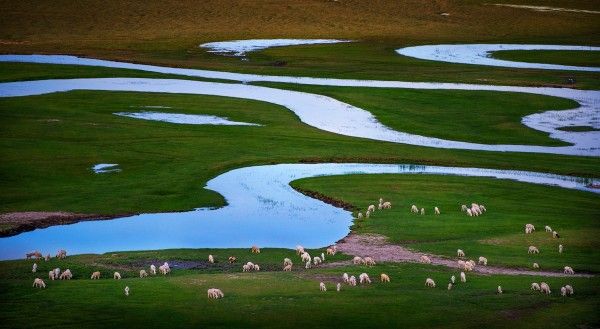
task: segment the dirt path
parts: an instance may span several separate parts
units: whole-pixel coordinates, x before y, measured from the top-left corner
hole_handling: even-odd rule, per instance
[[[352,233],[337,243],[338,251],[342,252],[349,255],[363,257],[370,256],[377,262],[411,262],[418,263],[422,255],[428,256],[431,260],[433,265],[439,265],[454,268],[458,268],[457,259],[450,259],[435,255],[418,252],[413,251],[399,245],[390,244],[385,236],[374,234],[370,234],[358,235]],[[545,276],[554,277],[594,277],[590,274],[583,274],[567,275],[561,272],[538,271],[489,266],[482,266],[478,265],[474,268],[474,272],[485,274],[520,275]],[[351,262],[338,262],[326,264],[331,267],[347,265]]]

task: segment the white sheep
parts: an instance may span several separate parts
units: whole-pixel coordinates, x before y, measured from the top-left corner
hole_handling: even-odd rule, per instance
[[[365,257],[363,260],[363,264],[368,266],[372,266],[376,265],[376,262],[370,257]]]
[[[254,253],[259,254],[261,252],[259,247],[255,245],[254,244],[251,248],[251,253]]]
[[[113,277],[115,280],[121,280],[121,276],[119,272],[114,272]]]
[[[363,259],[361,257],[357,256],[356,255],[353,259],[353,264],[355,265],[359,265],[363,263]]]
[[[310,269],[311,267],[311,261],[307,261],[305,265],[306,270],[307,269]]]
[[[47,287],[46,286],[43,280],[39,278],[35,278],[32,287],[43,288]]]
[[[367,211],[365,214],[365,216],[367,219],[370,218],[371,212],[372,211]]]
[[[387,201],[386,203],[385,201],[382,205],[382,208],[385,209],[391,209],[392,207],[392,206],[391,202]]]
[[[559,244],[558,249],[559,253],[563,253],[563,245],[561,244]]]
[[[535,269],[539,269],[540,267],[538,263],[533,263],[532,267]]]
[[[553,238],[560,238],[559,233],[558,235],[557,231],[553,231],[552,234]]]
[[[159,266],[159,272],[164,275],[167,275],[171,270],[168,263],[166,261],[163,265]]]
[[[497,292],[498,294],[502,294],[503,292],[501,286],[498,286],[497,288]]]
[[[139,271],[139,277],[142,278],[147,277],[148,275],[148,273],[143,269]]]
[[[525,229],[525,234],[531,234],[533,231],[531,228],[527,227]]]
[[[325,254],[323,253],[321,253],[321,259],[324,263],[325,259]]]
[[[427,278],[425,282],[425,285],[428,287],[434,288],[436,285],[433,279],[429,278]]]
[[[545,231],[548,232],[552,232],[553,231],[551,227],[547,225],[545,227]]]
[[[348,281],[348,284],[351,286],[356,286],[357,284],[355,276],[351,276]]]
[[[61,272],[60,268],[55,268],[54,271],[54,276],[57,280],[59,277]]]
[[[358,212],[357,217],[357,219],[362,219],[363,218],[363,214],[360,212]]]
[[[127,285],[124,289],[124,292],[126,296],[129,296],[130,289]]]
[[[382,204],[384,199],[383,198],[379,198],[379,204]]]
[[[50,270],[52,271],[49,271],[48,276],[49,276],[49,280],[54,280],[55,278],[54,274],[54,270]]]
[[[574,293],[574,291],[571,285],[566,285],[565,288],[567,292],[567,295],[573,295]]]
[[[567,291],[565,287],[563,287],[565,286],[561,287],[560,292],[561,290],[561,296],[567,296]]]
[[[289,265],[285,265],[283,269],[283,271],[288,271],[289,273],[292,269],[292,264],[287,264]]]
[[[548,284],[544,282],[541,282],[540,287],[540,289],[541,293],[546,294],[551,294],[551,292],[550,288]]]
[[[66,269],[62,274],[61,272],[59,279],[62,280],[66,279],[67,280],[71,280],[73,275],[72,274],[70,270],[71,269]]]
[[[302,255],[305,251],[304,252],[304,247],[300,245],[297,245],[295,251],[296,249],[296,253],[299,255]]]
[[[249,265],[245,264],[242,266],[242,270],[243,272],[247,272],[251,271],[252,268],[253,270],[253,265],[251,268]]]
[[[283,265],[285,266],[289,265],[293,265],[292,261],[290,261],[292,260],[288,258],[284,258],[284,260]]]
[[[463,272],[461,272],[460,275],[461,282],[465,283],[466,281],[466,274]]]
[[[219,289],[215,288],[211,288],[207,290],[207,297],[210,299],[216,299],[223,298],[224,296],[223,292]]]
[[[376,211],[375,210],[375,206],[371,204],[371,205],[368,206],[367,211],[372,212]]]
[[[412,205],[411,208],[411,212],[414,213],[418,213],[419,211],[416,205]]]
[[[454,284],[456,279],[454,275],[452,275],[450,279],[451,283]]]
[[[32,272],[35,273],[37,272],[37,267],[38,267],[37,263],[34,263],[32,267]]]
[[[461,211],[464,212],[466,212],[468,210],[467,206],[463,204],[461,207]]]
[[[341,283],[337,283],[336,287],[336,291],[339,292],[341,289]]]
[[[318,264],[322,263],[322,261],[320,257],[314,257],[313,260],[313,264],[316,265],[320,265]]]
[[[451,290],[453,286],[453,283],[448,283],[448,285],[447,290]]]
[[[474,262],[470,261],[469,262],[465,262],[463,269],[466,271],[473,271],[474,267],[475,267]]]
[[[470,210],[472,209],[467,209],[466,212],[469,217],[472,217],[473,215],[472,211]]]
[[[331,248],[327,248],[326,251],[327,255],[335,255],[335,253],[336,253],[334,249],[330,247]]]
[[[541,289],[539,284],[535,282],[534,281],[531,285],[531,288],[529,289],[536,291],[540,291],[540,289]]]
[[[484,212],[488,211],[487,210],[486,207],[482,204],[478,206],[480,207],[479,208]]]
[[[260,271],[260,266],[258,264],[254,264],[253,268],[254,270],[255,271]]]
[[[535,231],[535,226],[533,224],[529,224],[529,223],[525,225],[525,228],[528,228],[532,230],[530,231]]]
[[[349,277],[347,273],[343,273],[342,277],[342,281],[345,283],[348,283]]]
[[[420,262],[426,264],[431,264],[432,261],[431,260],[428,256],[424,255],[423,255],[421,256],[420,257]]]
[[[359,275],[359,280],[360,284],[367,283],[371,284],[371,281],[367,273],[363,273]]]
[[[425,209],[423,208],[421,208],[420,213],[421,215],[425,215]]]
[[[380,280],[382,283],[385,282],[390,282],[390,278],[387,274],[383,273],[380,276]]]
[[[156,275],[157,271],[156,273],[156,266],[152,264],[150,266],[150,272],[152,275]]]
[[[533,246],[529,246],[528,251],[529,254],[539,254],[539,249],[537,247]]]
[[[209,263],[214,263],[214,259],[213,255],[209,255],[208,258]]]
[[[434,207],[434,211],[435,215],[440,215],[440,211],[438,207],[436,207],[438,206]]]
[[[94,280],[100,279],[100,277],[101,273],[98,271],[94,272],[93,272],[91,276],[91,279]]]
[[[569,266],[565,266],[564,269],[564,274],[572,275],[574,274],[574,270],[570,267]]]
[[[320,291],[326,292],[327,290],[327,289],[324,283],[322,282],[321,281],[319,285]]]
[[[465,254],[463,250],[462,249],[458,249],[457,252],[457,256],[460,257],[465,257]]]
[[[301,254],[301,261],[304,262],[308,262],[306,261],[310,262],[311,261],[311,257],[307,252],[303,252],[305,253]]]
[[[487,262],[488,262],[487,258],[486,258],[482,256],[480,256],[478,262],[480,264],[484,264],[482,265],[487,266]]]

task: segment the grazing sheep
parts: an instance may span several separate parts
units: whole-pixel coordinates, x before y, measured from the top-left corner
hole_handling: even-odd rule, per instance
[[[314,257],[313,259],[313,263],[314,265],[318,265],[318,264],[322,263],[322,261],[320,257]]]
[[[139,277],[142,278],[147,277],[148,275],[148,273],[143,269],[139,271]]]
[[[371,281],[367,273],[363,273],[359,275],[359,280],[360,284],[367,283],[371,284]]]
[[[124,292],[126,296],[129,296],[130,289],[127,285],[124,289]]]
[[[290,261],[292,260],[288,258],[284,258],[284,260],[283,265],[285,266],[289,265],[293,265],[292,261]]]
[[[251,247],[251,252],[254,253],[258,253],[256,254],[260,253],[260,248],[255,245]]]
[[[335,255],[335,252],[333,248],[327,248],[326,251],[327,255]]]
[[[392,206],[391,202],[387,201],[386,203],[385,201],[382,205],[382,208],[385,209],[391,209],[392,207]]]
[[[238,259],[234,256],[229,256],[228,258],[228,262],[231,264],[236,262],[237,260]]]
[[[165,275],[171,272],[171,270],[169,265],[166,261],[161,267],[159,267],[160,272],[164,275]],[[161,269],[162,266],[162,271]]]
[[[382,273],[380,276],[380,280],[382,283],[385,282],[390,282],[390,277],[386,274]]]
[[[356,286],[357,284],[355,276],[351,276],[348,281],[348,284],[351,286]]]
[[[56,268],[52,271],[54,271],[54,275],[55,279],[58,279],[60,275],[61,271],[60,268]]]
[[[37,267],[38,267],[37,263],[34,263],[32,267],[32,272],[35,273],[37,272]]]
[[[368,211],[365,213],[365,217],[367,218],[370,218],[371,212],[372,211]]]
[[[472,217],[473,215],[473,213],[471,209],[467,209],[466,212],[469,217]]]
[[[325,254],[323,253],[321,253],[321,259],[324,263],[325,259]]]
[[[358,212],[357,217],[357,219],[362,219],[363,218],[363,214],[360,212]]]
[[[482,256],[480,256],[478,260],[479,265],[480,264],[484,264],[482,265],[487,266],[487,262],[488,262],[487,258],[486,258]]]
[[[327,290],[327,289],[324,283],[322,282],[321,281],[319,285],[320,291],[326,292]]]
[[[49,280],[54,280],[55,278],[54,274],[54,270],[52,270],[48,272]]]
[[[420,258],[420,262],[423,263],[427,264],[431,264],[432,261],[431,260],[428,256],[424,255],[423,254]]]
[[[249,272],[253,267],[248,266],[250,265],[244,264],[242,267],[243,272]]]
[[[209,255],[208,258],[209,263],[214,263],[214,259],[213,255]]]
[[[529,254],[539,254],[539,249],[537,247],[533,246],[529,246],[528,251]]]
[[[258,264],[254,264],[253,269],[256,271],[260,271],[260,266]]]
[[[66,279],[67,280],[71,280],[73,275],[72,274],[70,270],[71,269],[66,269],[61,275],[60,273],[59,279],[62,280]]]
[[[379,198],[379,204],[382,204],[383,202],[383,198]]]
[[[38,251],[37,250],[29,253],[26,253],[26,259],[36,258],[37,259],[42,258],[42,254]]]
[[[461,282],[465,283],[466,281],[466,274],[463,272],[461,272],[460,275]]]
[[[43,280],[39,278],[35,278],[32,287],[43,288],[47,287],[46,286]]]
[[[456,279],[454,275],[452,275],[450,279],[451,283],[454,284]]]
[[[368,266],[372,266],[376,265],[376,262],[370,257],[365,257],[363,260],[363,264]]]
[[[436,285],[433,279],[429,278],[427,278],[425,282],[425,285],[428,287],[434,288]]]
[[[497,288],[497,292],[498,294],[502,294],[503,292],[501,286],[498,286]]]
[[[223,292],[219,289],[215,288],[212,288],[207,290],[207,295],[209,299],[216,299],[223,298],[224,296]]]
[[[341,289],[341,283],[337,283],[336,287],[336,291],[339,292]]]
[[[460,257],[465,257],[465,254],[463,250],[462,249],[458,249],[457,252],[457,256]]]
[[[563,253],[563,245],[561,244],[560,243],[558,249],[559,253]]]
[[[416,205],[412,205],[411,208],[411,212],[414,213],[418,213],[419,211]]]
[[[474,262],[465,262],[463,269],[463,270],[468,271],[473,271],[474,267]]]
[[[538,263],[533,263],[532,267],[535,269],[539,269],[540,268]]]
[[[311,261],[307,261],[305,265],[305,269],[310,269],[311,267]]]
[[[566,285],[565,288],[567,292],[567,295],[573,295],[574,293],[574,291],[571,285]]]
[[[526,227],[525,230],[525,234],[531,234],[533,232],[531,228]]]
[[[299,255],[303,254],[305,251],[304,252],[304,247],[300,245],[297,245],[295,249],[296,250],[296,254]]]
[[[371,205],[368,206],[367,211],[370,212],[374,212],[375,210],[375,206],[371,204]]]
[[[565,287],[563,287],[565,286],[561,287],[560,292],[561,290],[561,296],[567,296],[567,291]]]
[[[152,264],[150,266],[150,272],[152,275],[156,275],[157,271],[156,273],[156,266]]]
[[[420,213],[421,215],[425,215],[425,209],[423,208],[421,208]]]
[[[468,210],[467,206],[463,204],[461,207],[461,211],[464,212],[466,212]]]
[[[119,272],[114,272],[113,277],[113,279],[117,280],[121,280],[121,276]]]
[[[527,224],[526,223],[525,228],[528,228],[532,230],[530,231],[535,231],[535,226],[532,224]]]
[[[453,286],[453,283],[448,283],[448,285],[447,290],[451,290]]]
[[[552,232],[553,231],[551,227],[546,225],[545,227],[545,231],[548,232]]]
[[[438,207],[436,207],[438,206],[434,207],[434,214],[436,215],[440,215],[440,211]]]
[[[301,258],[302,262],[311,261],[311,256],[306,252],[304,252],[301,256]]]
[[[347,273],[344,273],[342,276],[342,280],[344,283],[348,283],[349,277]]]
[[[46,262],[50,260],[50,254],[47,254],[44,259]]]
[[[485,206],[483,205],[479,205],[479,208],[484,212],[488,211],[487,210]]]
[[[539,284],[535,282],[534,281],[531,285],[531,288],[529,289],[536,291],[540,291],[540,289],[541,289]]]
[[[283,271],[287,271],[290,272],[292,268],[292,264],[287,264],[289,265],[285,265],[283,269]]]
[[[66,258],[67,253],[66,250],[62,249],[57,252],[56,257],[58,259],[62,259]]]
[[[574,274],[574,270],[570,267],[569,266],[565,266],[564,269],[564,274],[572,275]]]
[[[546,294],[551,294],[551,292],[550,288],[548,284],[544,282],[541,282],[540,287],[540,289],[541,293]]]
[[[101,273],[98,271],[94,272],[93,272],[91,276],[92,281],[93,280],[100,279],[100,277]]]
[[[361,257],[357,256],[353,258],[353,264],[355,265],[359,265],[363,263],[363,259]]]
[[[559,234],[555,231],[553,231],[552,234],[553,238],[560,238]]]

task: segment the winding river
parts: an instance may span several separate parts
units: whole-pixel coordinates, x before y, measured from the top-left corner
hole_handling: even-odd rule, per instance
[[[111,220],[86,222],[40,229],[0,240],[0,259],[20,258],[26,252],[36,247],[45,252],[66,248],[71,254],[107,252],[114,250],[139,250],[173,248],[244,247],[255,244],[265,247],[292,247],[299,243],[309,247],[319,247],[330,244],[347,235],[353,218],[349,212],[305,196],[293,190],[288,184],[296,179],[326,175],[395,173],[400,174],[428,174],[455,175],[509,179],[527,183],[550,185],[598,193],[600,191],[586,187],[597,180],[520,171],[408,165],[344,164],[283,164],[279,165],[248,167],[229,171],[209,181],[206,187],[224,196],[229,205],[218,209],[198,209],[190,212],[149,214]],[[242,84],[208,82],[172,79],[116,78],[86,79],[62,79],[0,83],[0,97],[16,97],[77,90],[128,91],[197,94],[244,98],[274,103],[293,111],[304,123],[323,130],[348,136],[430,147],[492,151],[532,152],[589,156],[600,156],[600,132],[565,132],[556,128],[571,125],[585,125],[600,129],[600,92],[562,88],[543,88],[441,83],[363,80],[270,76],[163,67],[56,55],[0,55],[0,61],[99,66],[130,69],[245,82],[262,81],[335,86],[352,86],[383,88],[470,90],[527,93],[568,98],[580,103],[580,108],[563,111],[550,111],[523,117],[523,123],[532,128],[548,132],[551,136],[573,144],[572,146],[554,147],[519,145],[494,145],[452,141],[395,131],[380,123],[370,112],[322,95]]]

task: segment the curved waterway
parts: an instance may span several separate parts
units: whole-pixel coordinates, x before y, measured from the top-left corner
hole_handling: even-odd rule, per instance
[[[537,63],[522,62],[496,59],[492,57],[493,52],[500,51],[525,50],[531,51],[540,50],[579,51],[600,51],[600,47],[586,46],[537,45],[511,44],[443,44],[441,45],[426,45],[401,48],[396,50],[397,53],[406,56],[420,59],[455,63],[481,65],[502,67],[535,69],[558,70],[585,71],[600,72],[600,67],[590,67]]]
[[[598,180],[522,171],[413,165],[367,164],[282,164],[248,167],[229,171],[207,182],[206,188],[222,194],[229,205],[222,208],[212,209],[203,208],[187,212],[147,214],[109,220],[80,222],[75,224],[50,227],[0,239],[0,259],[22,258],[26,252],[37,249],[45,254],[63,248],[71,254],[108,252],[118,250],[147,250],[171,248],[221,248],[248,247],[254,244],[264,247],[275,247],[292,248],[299,243],[307,247],[320,247],[334,243],[348,234],[353,218],[350,212],[298,193],[288,185],[291,181],[308,177],[354,174],[423,174],[452,175],[506,179],[529,183],[558,186],[564,188],[600,193],[600,190],[587,187]]]

